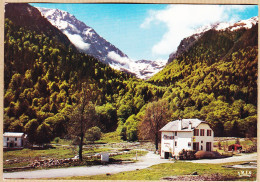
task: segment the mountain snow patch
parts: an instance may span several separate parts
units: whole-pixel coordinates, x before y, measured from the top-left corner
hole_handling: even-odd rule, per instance
[[[231,31],[235,31],[243,28],[248,29],[252,28],[252,26],[256,25],[258,22],[258,18],[257,16],[246,20],[241,20],[237,22],[233,23],[229,22],[224,22],[218,23],[220,22],[213,24],[209,24],[201,27],[195,30],[193,34],[183,39],[180,43],[176,51],[172,52],[169,56],[168,63],[175,59],[190,48],[204,33],[210,30],[223,31],[227,31],[225,30]]]
[[[79,21],[75,16],[67,12],[61,10],[55,9],[42,8],[38,8],[42,15],[54,26],[60,30],[68,37],[72,44],[74,44],[76,48],[85,53],[91,55],[96,58],[100,61],[109,65],[113,68],[122,71],[132,74],[139,78],[143,79],[147,79],[149,78],[162,69],[166,65],[166,61],[162,61],[138,60],[138,61],[131,59],[125,54],[120,50],[102,37],[96,33],[94,29],[88,26],[83,22]]]
[[[243,28],[249,29],[252,28],[253,25],[257,25],[255,24],[258,23],[258,18],[257,16],[246,20],[241,20],[237,22],[233,23],[229,22],[224,22],[212,24],[203,26],[196,30],[194,34],[200,34],[205,32],[211,29],[217,30],[218,31],[225,30],[229,29],[227,30],[234,31]]]

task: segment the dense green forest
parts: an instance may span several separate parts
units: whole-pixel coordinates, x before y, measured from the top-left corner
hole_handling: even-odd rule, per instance
[[[58,136],[62,137],[66,135],[66,126],[73,108],[78,103],[82,83],[86,82],[89,88],[92,92],[91,100],[95,106],[98,116],[98,120],[96,124],[101,128],[103,132],[114,131],[118,125],[123,125],[130,115],[137,114],[144,105],[150,101],[161,97],[165,91],[165,87],[159,87],[135,78],[122,72],[117,71],[90,56],[80,53],[74,49],[72,45],[67,45],[59,40],[66,38],[57,37],[56,32],[60,30],[50,31],[46,30],[42,32],[37,31],[38,24],[20,26],[15,24],[15,17],[10,17],[5,19],[5,63],[4,70],[5,74],[4,117],[4,131],[27,131],[34,126],[35,130],[40,129],[42,125],[46,125],[53,137]],[[36,16],[40,16],[40,12],[36,12]],[[136,134],[136,127],[132,131]],[[25,17],[28,18],[34,18],[35,16]],[[33,7],[26,5],[32,9]]]
[[[203,35],[200,40],[195,43],[191,48],[169,64],[159,73],[149,80],[149,82],[157,85],[166,86],[169,88],[162,98],[167,99],[173,111],[173,118],[200,118],[210,123],[215,132],[215,136],[256,136],[257,132],[257,72],[258,54],[257,39],[258,25],[256,25],[249,30],[243,29],[234,32],[228,31],[223,31],[217,32],[211,29]]]
[[[242,29],[235,32],[219,32],[209,31],[203,35],[199,41],[186,52],[166,66],[163,70],[147,81],[141,80],[122,72],[117,71],[88,55],[78,52],[62,33],[41,17],[40,12],[27,4],[6,4],[4,48],[5,52],[4,59],[4,131],[26,132],[33,138],[32,142],[39,143],[46,142],[56,137],[66,137],[68,133],[68,125],[72,111],[79,103],[83,83],[87,84],[87,89],[91,90],[91,97],[87,98],[94,104],[97,115],[95,123],[103,132],[117,131],[119,136],[126,140],[137,140],[140,126],[143,121],[147,105],[153,101],[163,100],[169,109],[170,115],[168,121],[180,118],[199,118],[208,122],[212,127],[216,136],[256,136],[257,120],[257,63],[258,59],[257,52],[257,25],[249,30]],[[15,5],[16,11],[9,13]],[[40,28],[43,21],[45,28]],[[13,12],[16,16],[11,16]]]

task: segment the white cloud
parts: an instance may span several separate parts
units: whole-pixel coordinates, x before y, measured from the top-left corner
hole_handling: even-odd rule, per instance
[[[140,26],[141,28],[145,28],[149,27],[149,26],[154,19],[155,21],[155,17],[157,12],[153,10],[150,10],[149,13],[149,18],[148,16]]]
[[[229,21],[227,22],[234,21],[232,22],[239,20],[239,13],[249,7],[248,6],[236,5],[169,5],[166,9],[162,10],[153,11],[149,11],[149,15],[140,26],[142,28],[150,28],[154,24],[163,23],[167,26],[168,30],[163,36],[161,40],[153,46],[152,51],[153,55],[168,55],[174,51],[176,51],[177,47],[182,39],[192,34],[193,34],[194,30],[202,26],[218,22]]]
[[[125,68],[129,68],[129,63],[130,65],[131,61],[129,58],[125,57],[121,57],[120,55],[113,51],[112,51],[108,53],[107,57],[117,62],[122,65],[124,65]]]
[[[74,34],[70,34],[66,31],[63,32],[76,47],[82,50],[88,50],[90,48],[90,44],[84,42],[84,41],[80,35]]]

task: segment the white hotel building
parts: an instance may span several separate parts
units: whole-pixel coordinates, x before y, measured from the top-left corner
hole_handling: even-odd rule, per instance
[[[208,151],[212,151],[213,145],[214,135],[213,131],[207,123],[198,119],[181,119],[183,120],[178,120],[170,122],[167,124],[160,130],[161,134],[161,157],[164,158],[169,158],[171,152],[172,156],[178,156],[179,152],[183,150],[183,149],[188,150],[193,150],[197,151],[199,150]]]

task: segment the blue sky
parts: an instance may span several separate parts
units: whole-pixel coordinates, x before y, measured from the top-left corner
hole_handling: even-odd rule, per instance
[[[234,22],[243,19],[247,19],[258,15],[258,5],[252,5],[183,5],[151,4],[66,4],[44,3],[32,3],[31,5],[38,7],[55,8],[67,11],[85,24],[95,29],[98,34],[113,44],[134,60],[146,59],[151,60],[167,60],[170,53],[176,50],[181,40],[192,33],[195,29],[207,24],[224,21],[227,22]]]

